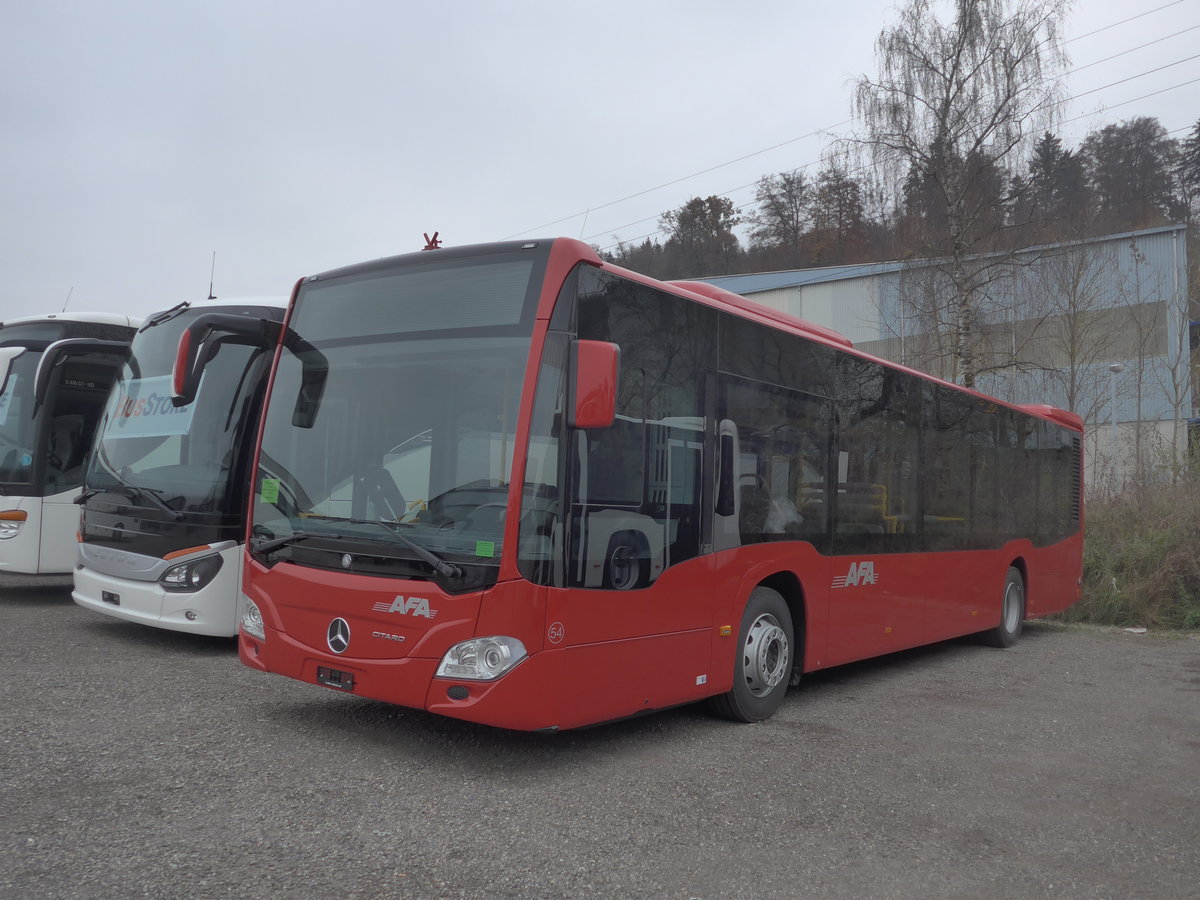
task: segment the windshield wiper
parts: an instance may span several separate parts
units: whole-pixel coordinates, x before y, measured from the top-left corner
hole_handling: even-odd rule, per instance
[[[122,490],[130,500],[142,499],[151,501],[152,504],[171,515],[174,520],[178,521],[184,517],[184,513],[169,506],[161,496],[164,492],[156,489],[126,484]]]
[[[394,537],[418,555],[418,557],[432,567],[435,573],[450,579],[455,579],[462,576],[462,570],[460,566],[446,561],[432,551],[412,540],[396,529],[399,525],[383,520],[379,520],[375,523],[386,530]]]
[[[260,555],[267,555],[276,550],[297,542],[321,536],[313,533],[300,532],[276,538],[257,537],[250,540],[250,552]]]
[[[149,329],[172,319],[190,307],[189,301],[184,301],[169,309],[150,317],[139,329],[139,333],[144,332]]]

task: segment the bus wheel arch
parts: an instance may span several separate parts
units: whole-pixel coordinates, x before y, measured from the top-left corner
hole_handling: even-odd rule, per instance
[[[995,627],[982,633],[982,640],[990,646],[1001,648],[1012,647],[1020,638],[1028,607],[1027,578],[1024,561],[1018,558],[1008,566],[999,599],[1000,603],[1000,621]]]
[[[750,591],[742,613],[733,661],[733,683],[729,692],[710,698],[710,709],[721,717],[742,722],[755,722],[768,718],[777,710],[803,658],[803,601],[798,582],[790,573],[781,573],[761,581]]]
[[[791,571],[782,571],[761,580],[760,585],[773,589],[782,596],[788,607],[792,623],[791,636],[794,648],[792,662],[793,670],[790,676],[790,684],[793,686],[798,683],[800,675],[803,670],[806,654],[807,617],[804,590],[797,576]]]

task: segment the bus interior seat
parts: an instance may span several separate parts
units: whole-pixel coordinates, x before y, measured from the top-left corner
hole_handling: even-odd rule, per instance
[[[77,457],[82,455],[79,451],[85,418],[81,415],[64,415],[55,418],[51,424],[48,447],[53,465],[61,471],[66,471],[78,465],[80,461]]]
[[[763,486],[755,481],[755,483],[743,483],[740,488],[739,530],[743,539],[761,536],[765,531],[767,518],[770,511],[771,499],[769,494]]]
[[[48,435],[47,450],[47,483],[52,486],[77,482],[78,470],[83,461],[83,442],[84,418],[81,414],[57,416],[52,420]]]
[[[887,488],[885,484],[847,482],[839,485],[837,493],[838,531],[842,533],[856,532],[871,533],[885,533],[887,518]]]

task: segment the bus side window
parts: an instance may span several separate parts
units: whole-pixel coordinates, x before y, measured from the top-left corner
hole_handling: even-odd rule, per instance
[[[841,361],[839,393],[840,420],[835,499],[840,552],[874,549],[908,541],[900,535],[917,535],[923,527],[917,516],[917,428],[910,410],[921,388],[911,377],[888,372],[878,363],[846,357]]]
[[[828,507],[825,500],[828,447],[826,441],[833,413],[828,401],[797,391],[727,376],[721,383],[721,417],[736,424],[740,450],[736,475],[741,539],[743,543],[780,540],[797,540],[826,532],[828,525]]]

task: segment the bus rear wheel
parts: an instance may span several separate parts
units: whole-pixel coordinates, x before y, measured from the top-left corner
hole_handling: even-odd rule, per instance
[[[739,722],[756,722],[767,718],[774,713],[782,701],[790,680],[794,657],[792,621],[789,609],[783,597],[772,589],[760,586],[752,592],[747,602],[739,630],[738,647],[734,662],[734,682],[731,691],[711,699],[711,708],[719,716]]]
[[[982,639],[988,645],[1000,648],[1010,647],[1016,643],[1021,635],[1025,613],[1025,595],[1024,580],[1020,571],[1015,567],[1009,567],[1006,578],[1001,603],[1001,616],[999,625],[982,633]]]

